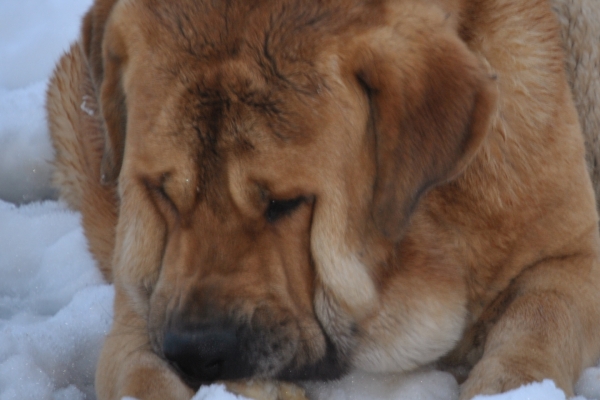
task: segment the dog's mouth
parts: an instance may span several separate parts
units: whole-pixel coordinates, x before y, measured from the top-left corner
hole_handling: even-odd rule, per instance
[[[315,340],[325,340],[324,351],[317,357],[308,354],[311,344],[302,339],[297,329],[297,324],[286,321],[268,326],[251,326],[247,324],[237,325],[224,323],[195,325],[193,328],[176,326],[170,327],[165,331],[159,353],[188,386],[197,390],[200,385],[218,381],[252,379],[273,379],[286,381],[333,380],[345,375],[348,363],[336,348],[333,342],[325,335]]]

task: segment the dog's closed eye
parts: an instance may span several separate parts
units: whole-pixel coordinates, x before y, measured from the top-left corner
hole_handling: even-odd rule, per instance
[[[289,215],[301,205],[305,200],[303,196],[292,199],[284,200],[270,200],[267,208],[265,212],[265,217],[269,223],[273,223],[282,218]]]
[[[178,209],[176,204],[170,196],[165,186],[166,182],[169,178],[169,174],[165,173],[158,179],[146,179],[143,181],[146,188],[147,189],[156,205],[165,211],[165,209],[171,212],[176,214],[178,213]]]

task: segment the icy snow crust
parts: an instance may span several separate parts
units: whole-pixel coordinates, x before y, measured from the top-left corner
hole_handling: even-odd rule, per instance
[[[104,283],[88,251],[78,215],[56,201],[41,201],[55,196],[49,184],[53,156],[45,121],[44,98],[47,80],[58,57],[77,36],[81,17],[92,0],[0,0],[0,200],[0,224],[0,400],[89,400],[95,398],[93,386],[95,367],[104,337],[110,329],[112,317],[113,287]],[[307,385],[308,392],[315,400],[457,400],[458,386],[450,375],[436,371],[423,371],[399,376],[379,377],[366,374],[353,374],[338,382]],[[564,394],[550,381],[544,381],[498,396],[479,396],[476,400],[565,400]],[[580,400],[600,399],[600,368],[590,368],[584,372],[576,388]],[[221,384],[200,388],[194,400],[241,400],[239,396],[228,393]],[[17,206],[11,203],[22,203],[36,200],[32,204]]]

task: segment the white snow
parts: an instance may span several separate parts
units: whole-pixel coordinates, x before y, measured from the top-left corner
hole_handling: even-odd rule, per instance
[[[52,197],[53,191],[49,184],[51,171],[52,149],[47,131],[44,104],[45,92],[47,84],[45,79],[28,85],[22,88],[10,89],[0,86],[0,198],[14,202],[20,202]],[[7,56],[0,53],[0,60],[8,60]],[[10,63],[0,62],[0,66]],[[11,0],[0,0],[5,2]]]
[[[44,97],[47,80],[58,57],[77,36],[81,17],[92,0],[0,0],[0,200],[0,232],[0,400],[73,400],[94,399],[93,381],[95,366],[104,336],[111,327],[113,288],[103,282],[87,249],[78,214],[68,210],[64,205],[52,200],[54,193],[49,184],[51,169],[52,151],[45,122]],[[419,371],[410,374],[384,377],[355,373],[338,382],[306,385],[308,392],[315,400],[385,400],[398,399],[421,400],[457,400],[458,386],[450,375],[439,371]],[[476,400],[564,400],[566,396],[550,381],[544,381],[498,396],[480,396]],[[600,367],[585,370],[576,388],[578,400],[600,399]],[[240,400],[219,385],[200,388],[194,400]]]
[[[212,400],[216,399],[221,400],[245,400],[245,397],[233,394],[227,391],[224,385],[220,384],[216,384],[204,387],[201,387],[192,400]]]
[[[87,249],[79,216],[56,202],[34,203],[19,207],[6,202],[0,202],[0,312],[0,400],[16,399],[53,399],[76,400],[93,398],[93,377],[100,346],[111,324],[113,288],[104,283]]]

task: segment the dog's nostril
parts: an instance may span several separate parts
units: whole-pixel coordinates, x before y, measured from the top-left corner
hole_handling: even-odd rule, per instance
[[[165,335],[163,346],[163,352],[166,358],[185,374],[192,378],[205,382],[220,379],[235,378],[237,368],[235,360],[238,345],[235,332],[228,329],[214,328],[189,331],[168,331]]]

